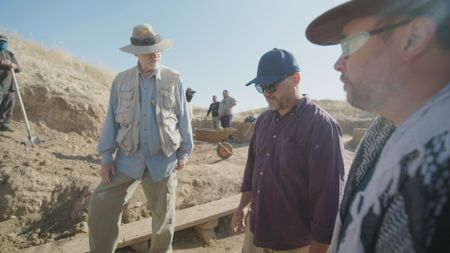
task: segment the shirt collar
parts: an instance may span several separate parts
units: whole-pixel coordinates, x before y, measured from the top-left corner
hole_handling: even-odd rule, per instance
[[[296,104],[289,112],[282,116],[276,110],[274,111],[275,115],[276,118],[279,119],[286,117],[291,116],[297,113],[304,104],[309,100],[309,96],[306,94],[302,94],[302,97],[298,99],[297,103]]]
[[[153,71],[149,78],[152,78],[154,75],[157,80],[161,80],[161,68],[159,67]],[[139,62],[137,65],[137,68],[140,75],[141,76],[143,77],[144,76],[139,66]]]

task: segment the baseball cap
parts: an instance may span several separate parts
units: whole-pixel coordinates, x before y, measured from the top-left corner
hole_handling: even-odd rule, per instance
[[[186,93],[196,93],[196,91],[190,88],[187,88],[186,91]]]
[[[283,49],[275,48],[265,53],[261,58],[258,65],[257,76],[245,85],[246,86],[253,84],[263,84],[263,85],[275,83],[296,72],[300,71],[296,60],[293,54]]]

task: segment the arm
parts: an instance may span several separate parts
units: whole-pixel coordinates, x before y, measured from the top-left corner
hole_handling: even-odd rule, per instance
[[[110,173],[114,175],[115,173],[113,161],[113,154],[116,150],[116,145],[115,140],[117,131],[117,127],[115,121],[115,117],[114,117],[117,104],[116,85],[114,80],[112,85],[107,113],[104,122],[102,130],[97,146],[97,151],[101,156],[101,171],[102,181],[105,183],[109,183],[109,175]]]
[[[184,167],[188,157],[193,149],[193,138],[192,134],[191,121],[189,120],[187,104],[185,94],[182,83],[180,77],[177,82],[176,89],[177,89],[176,96],[177,104],[179,108],[177,109],[178,125],[182,141],[180,146],[176,153],[178,161],[177,169],[181,171]]]
[[[236,104],[236,100],[234,98],[230,97],[230,100],[231,102],[227,109],[227,113],[230,114],[231,114],[232,109]]]
[[[0,61],[0,66],[9,69],[13,69],[16,73],[21,72],[21,67],[18,63],[13,53],[9,51],[7,51],[6,54],[10,56],[8,57],[11,59],[5,59]]]
[[[233,215],[231,222],[231,228],[234,233],[242,233],[244,230],[246,225],[245,223],[245,219],[249,212],[249,207],[248,207],[251,201],[251,191],[246,191],[248,192],[243,192],[241,196],[240,202],[237,209]]]
[[[244,231],[245,227],[245,219],[248,214],[250,209],[249,206],[250,202],[251,204],[252,183],[253,170],[255,161],[255,150],[254,146],[255,140],[255,135],[258,125],[256,125],[249,147],[247,161],[243,181],[241,186],[241,190],[242,194],[240,202],[237,209],[233,215],[231,223],[231,227],[232,231],[236,233],[240,233]]]
[[[208,117],[212,110],[213,104],[211,104],[207,112],[207,115],[206,116]]]
[[[307,157],[307,162],[309,170],[309,192],[311,225],[310,223],[312,240],[316,242],[314,248],[322,249],[330,243],[331,239],[339,203],[340,192],[343,181],[344,169],[342,154],[343,147],[341,139],[341,132],[339,126],[333,120],[318,114],[316,119],[314,119],[313,128],[308,144],[309,145]]]
[[[11,68],[13,68],[16,73],[17,73],[21,72],[22,68],[21,67],[18,63],[17,59],[15,58],[14,54],[11,54]]]

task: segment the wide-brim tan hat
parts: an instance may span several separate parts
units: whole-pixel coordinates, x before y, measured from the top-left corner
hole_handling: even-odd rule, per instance
[[[141,24],[143,25],[138,25],[133,28],[132,35],[130,39],[131,44],[120,48],[121,51],[132,54],[136,55],[156,53],[157,52],[161,52],[171,47],[175,43],[169,39],[164,39],[159,35],[155,32],[151,25],[147,24]]]
[[[359,17],[376,16],[400,17],[405,16],[410,17],[420,15],[424,15],[435,16],[439,9],[443,9],[448,11],[449,0],[352,0],[331,9],[318,17],[310,23],[306,30],[306,37],[313,43],[320,45],[331,45],[338,44],[342,36],[342,30],[345,24],[354,19]]]

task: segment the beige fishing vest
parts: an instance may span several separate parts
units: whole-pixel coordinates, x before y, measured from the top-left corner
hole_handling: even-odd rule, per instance
[[[139,140],[140,107],[139,100],[139,70],[137,66],[133,68],[120,73],[116,78],[118,104],[115,114],[115,120],[119,127],[117,133],[115,141],[121,151],[129,155],[137,151]],[[179,147],[181,143],[181,136],[178,127],[178,116],[180,105],[177,103],[176,96],[179,75],[177,72],[164,66],[160,66],[161,80],[156,77],[156,89],[157,93],[155,103],[157,124],[159,128],[161,147],[162,151],[167,157],[172,155]]]

